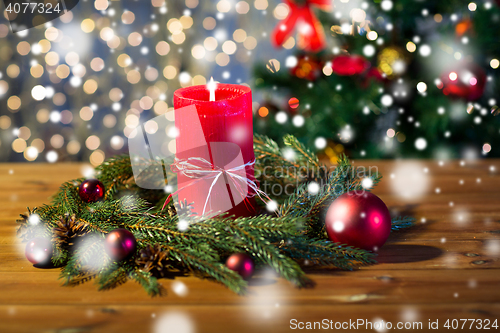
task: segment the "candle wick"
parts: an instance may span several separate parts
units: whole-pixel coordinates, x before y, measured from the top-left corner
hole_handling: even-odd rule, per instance
[[[209,101],[215,101],[215,96],[216,84],[213,79],[213,77],[212,76],[207,86],[208,89],[210,93],[210,96]]]

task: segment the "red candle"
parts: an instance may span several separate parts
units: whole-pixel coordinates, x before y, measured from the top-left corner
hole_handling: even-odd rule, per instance
[[[176,141],[176,158],[183,160],[194,157],[202,158],[211,163],[214,168],[236,168],[246,164],[254,162],[252,103],[251,89],[245,86],[226,84],[218,84],[211,92],[206,85],[188,87],[177,90],[174,94],[175,125],[179,132]],[[237,216],[247,216],[255,212],[254,201],[248,199],[238,203],[237,187],[243,184],[232,184],[226,175],[218,179],[225,182],[227,186],[217,186],[211,189],[214,179],[198,180],[189,178],[182,174],[178,174],[178,200],[193,204],[193,211],[200,215],[208,210],[221,206],[216,203],[228,202],[232,208],[228,212]],[[243,174],[251,181],[255,180],[253,164],[244,168]],[[184,112],[180,109],[192,105],[197,109],[198,119],[193,119],[193,112]],[[248,189],[243,183],[245,197]],[[218,143],[233,143],[234,145],[222,144]]]

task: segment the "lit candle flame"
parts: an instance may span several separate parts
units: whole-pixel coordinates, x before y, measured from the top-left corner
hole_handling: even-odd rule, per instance
[[[210,93],[210,96],[209,101],[215,101],[215,92],[217,85],[215,81],[214,82],[213,78],[212,76],[208,84],[207,83],[207,87]]]

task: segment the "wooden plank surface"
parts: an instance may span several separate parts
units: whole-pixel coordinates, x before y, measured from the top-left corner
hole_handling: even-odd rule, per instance
[[[448,161],[441,165],[436,161],[359,161],[359,165],[376,166],[385,177],[374,192],[384,200],[394,215],[409,214],[418,218],[418,225],[410,230],[392,235],[388,243],[379,251],[378,264],[351,272],[311,269],[307,271],[317,284],[314,289],[299,290],[268,272],[263,272],[251,281],[250,295],[245,297],[236,296],[219,284],[190,277],[162,281],[169,293],[164,298],[149,298],[138,285],[130,282],[112,291],[98,293],[92,283],[75,288],[61,287],[58,279],[59,270],[36,269],[24,258],[23,247],[15,237],[15,219],[29,207],[34,207],[47,202],[63,181],[81,176],[85,166],[80,164],[0,164],[0,332],[293,332],[293,322],[320,322],[325,319],[334,323],[352,320],[403,322],[422,322],[423,331],[429,331],[428,322],[439,320],[439,331],[477,331],[467,324],[465,329],[448,330],[444,326],[447,319],[500,319],[500,176],[500,160],[485,160],[477,162]],[[424,178],[430,183],[422,197],[405,200],[392,187],[395,168],[415,169],[425,168]],[[187,295],[181,297],[172,290],[180,281],[187,289]],[[357,331],[371,332],[376,330],[360,326]]]

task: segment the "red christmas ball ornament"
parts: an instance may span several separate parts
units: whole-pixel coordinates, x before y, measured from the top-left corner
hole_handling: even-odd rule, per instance
[[[137,243],[135,238],[133,234],[129,231],[125,229],[117,229],[112,231],[106,236],[105,243],[105,249],[108,255],[115,261],[121,261],[128,258],[135,252],[137,247]]]
[[[470,101],[478,99],[483,96],[486,83],[486,72],[480,67],[473,63],[462,63],[454,68],[446,70],[441,77],[441,83],[438,84],[438,88],[442,88],[443,93],[448,96],[458,98],[463,98]]]
[[[339,55],[332,60],[332,64],[331,66],[334,73],[338,75],[345,76],[351,76],[363,73],[370,67],[370,62],[363,57],[359,55]]]
[[[104,198],[105,190],[103,183],[96,179],[89,179],[82,182],[79,187],[79,195],[82,201],[87,203],[91,203],[99,201]]]
[[[25,250],[25,256],[32,264],[37,265],[43,266],[51,264],[51,260],[53,253],[53,248],[50,239],[44,238],[35,238],[27,243]]]
[[[226,261],[226,266],[230,269],[236,272],[245,279],[250,278],[254,271],[254,265],[253,261],[250,256],[242,253],[232,254]]]
[[[327,233],[331,241],[347,245],[372,251],[377,251],[388,239],[391,229],[391,219],[389,211],[387,207],[382,200],[372,193],[359,191],[354,191],[343,194],[334,201],[328,209],[325,222]]]

